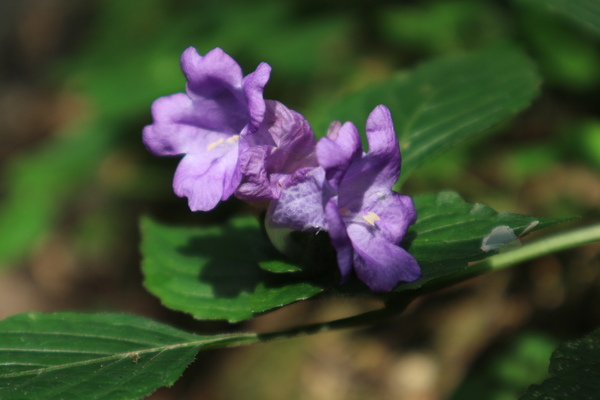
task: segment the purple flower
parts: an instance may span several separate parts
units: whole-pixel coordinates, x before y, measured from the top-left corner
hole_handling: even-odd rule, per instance
[[[317,143],[316,152],[320,167],[311,170],[302,181],[283,190],[279,199],[272,202],[267,215],[268,227],[276,230],[281,228],[305,231],[327,230],[337,253],[337,259],[343,282],[347,280],[352,271],[375,292],[386,292],[391,290],[401,281],[414,281],[420,277],[420,269],[415,259],[405,250],[399,246],[408,228],[416,219],[416,212],[411,198],[391,191],[399,176],[401,159],[398,143],[389,111],[385,106],[377,106],[369,116],[367,122],[368,154],[363,153],[358,131],[352,123],[333,123],[328,132],[328,136]]]
[[[152,106],[153,124],[144,128],[143,139],[147,148],[156,155],[165,156],[184,155],[176,170],[173,184],[174,192],[181,197],[187,197],[190,209],[194,211],[208,211],[215,207],[219,201],[228,199],[240,185],[242,174],[239,164],[240,139],[257,131],[264,118],[266,106],[263,97],[263,90],[269,78],[270,66],[264,63],[260,64],[254,72],[244,77],[238,64],[218,47],[201,56],[191,46],[182,53],[181,66],[187,80],[186,93],[179,93],[157,99]]]
[[[325,173],[324,169],[320,167],[316,167],[307,172],[301,180],[283,190],[279,198],[272,201],[269,207],[266,218],[266,223],[269,229],[273,230],[277,230],[281,229],[286,230],[319,232],[328,230],[328,226],[325,214],[324,205],[328,199],[334,194],[325,181]]]
[[[401,281],[414,281],[420,277],[420,269],[414,257],[398,245],[403,238],[409,226],[416,221],[416,212],[411,198],[391,191],[400,174],[401,156],[390,113],[386,107],[378,106],[369,115],[366,126],[369,153],[363,154],[359,133],[351,122],[332,124],[326,138],[321,139],[317,145],[317,157],[320,165],[324,168],[326,180],[335,194],[326,201],[324,208],[330,237],[337,252],[337,258],[343,281],[347,279],[352,271],[375,292],[386,292],[391,290]]]
[[[276,101],[267,100],[265,118],[257,131],[250,135],[246,135],[240,143],[242,150],[240,156],[240,168],[243,177],[242,182],[236,193],[237,197],[243,200],[252,201],[270,200],[279,198],[283,189],[300,182],[308,172],[318,166],[315,153],[316,141],[310,126],[303,116]]]

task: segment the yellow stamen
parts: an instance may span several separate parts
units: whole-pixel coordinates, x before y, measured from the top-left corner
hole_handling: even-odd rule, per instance
[[[236,143],[239,139],[239,135],[232,135],[234,136],[230,136],[226,141],[228,143]]]
[[[369,214],[363,216],[363,219],[372,226],[375,226],[375,221],[376,221],[380,220],[379,216],[376,214],[372,212],[367,213]]]
[[[225,142],[226,141],[222,138],[221,138],[217,140],[216,141],[209,144],[208,143],[207,150],[207,151],[211,151],[212,150],[218,146]]]

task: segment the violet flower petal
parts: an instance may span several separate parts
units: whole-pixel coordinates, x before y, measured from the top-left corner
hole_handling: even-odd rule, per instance
[[[323,201],[325,171],[321,168],[314,168],[306,175],[304,180],[282,191],[281,196],[271,202],[267,214],[267,219],[273,227],[280,228],[286,228],[299,231],[316,231],[327,230],[327,222],[325,216]]]
[[[249,121],[247,131],[246,133],[250,134],[256,131],[261,124],[265,116],[266,108],[266,102],[263,97],[264,88],[269,80],[271,69],[269,65],[263,62],[258,65],[255,71],[247,75],[244,79],[242,85],[244,89],[244,93],[248,107],[248,113]]]
[[[366,205],[362,211],[367,214],[372,212],[380,219],[373,223],[379,228],[386,239],[393,243],[400,243],[407,231],[409,226],[416,222],[417,214],[411,197],[397,193],[389,190],[387,194],[378,195],[377,199],[369,199],[365,201]]]
[[[227,199],[235,191],[241,179],[241,175],[238,168],[231,168],[231,166],[237,159],[237,152],[225,150],[206,170],[199,172],[198,166],[205,163],[202,157],[194,154],[188,155],[181,160],[176,170],[173,182],[173,187],[175,194],[181,197],[187,197],[189,206],[192,211],[207,211],[212,209],[217,205],[219,201]]]
[[[240,152],[239,163],[240,169],[242,176],[242,181],[236,192],[236,197],[246,201],[252,201],[269,200],[277,197],[273,192],[274,188],[270,185],[269,175],[265,167],[265,162],[271,151],[270,146],[262,145],[251,146],[240,144],[245,148]]]
[[[242,136],[240,144],[240,166],[243,177],[242,182],[236,193],[237,198],[248,201],[257,201],[270,200],[278,198],[282,189],[299,182],[306,173],[305,168],[314,169],[317,165],[315,151],[316,142],[312,131],[307,121],[298,113],[289,109],[279,102],[267,100],[265,116],[261,126],[256,132]]]
[[[240,66],[228,55],[219,48],[211,50],[204,56],[200,56],[194,47],[190,47],[183,52],[181,59],[181,66],[187,81],[187,93],[194,103],[195,108],[199,110],[195,124],[206,129],[219,131],[232,134],[239,134],[248,123],[249,117],[244,93],[242,89],[243,76]]]
[[[192,125],[174,124],[153,124],[145,127],[143,131],[143,141],[146,147],[155,155],[168,156],[173,156],[185,154],[200,154],[205,153],[205,156],[198,161],[205,161],[209,164],[216,158],[220,157],[220,150],[237,148],[238,137],[213,131],[209,131]],[[199,165],[198,169],[204,169]]]
[[[367,137],[369,144],[369,153],[362,154],[358,132],[352,123],[333,124],[327,138],[321,139],[317,145],[317,159],[326,172],[326,178],[332,191],[325,206],[327,222],[332,243],[338,254],[338,263],[343,277],[347,276],[352,267],[360,279],[376,292],[390,291],[401,281],[411,281],[420,277],[420,269],[415,259],[399,245],[411,224],[416,221],[416,212],[411,198],[391,191],[399,176],[401,156],[389,109],[378,105],[367,118]]]
[[[338,266],[341,274],[341,283],[344,283],[349,277],[352,271],[353,257],[354,252],[353,250],[352,243],[346,231],[346,226],[339,212],[337,200],[334,196],[325,204],[325,211],[328,227],[328,232],[332,243],[336,250]]]
[[[369,146],[369,152],[360,159],[352,163],[344,174],[339,190],[340,206],[353,210],[360,208],[362,203],[362,197],[369,198],[389,192],[400,176],[400,152],[398,142],[389,110],[384,106],[378,106],[372,111],[367,120],[367,135]]]
[[[402,248],[390,242],[380,235],[372,233],[373,227],[357,224],[351,224],[347,229],[354,251],[354,269],[358,277],[374,292],[389,292],[401,281],[411,282],[419,278],[421,274],[420,268],[414,257]]]
[[[182,53],[181,64],[186,80],[187,95],[182,93],[157,99],[152,106],[154,123],[144,128],[143,136],[146,147],[156,155],[184,155],[175,175],[173,184],[176,195],[188,197],[190,208],[194,211],[208,211],[220,201],[227,199],[237,188],[242,180],[238,162],[239,146],[238,141],[246,135],[257,130],[262,122],[266,107],[263,98],[264,87],[269,78],[270,68],[267,64],[261,63],[255,71],[244,78],[240,66],[218,47],[202,57],[195,49],[190,47]]]
[[[185,153],[189,150],[190,144],[197,140],[198,137],[202,137],[205,131],[198,127],[194,122],[196,111],[190,98],[185,93],[178,93],[168,96],[162,97],[154,101],[152,105],[152,112],[154,123],[145,127],[143,131],[143,141],[148,150],[157,155],[162,156],[180,155]]]
[[[342,125],[333,123],[328,132],[328,136],[321,139],[317,144],[316,154],[319,164],[325,169],[328,182],[334,190],[338,189],[339,184],[349,167],[362,153],[360,138],[358,131],[352,123],[348,122]]]
[[[203,56],[199,55],[197,51],[194,47],[189,47],[182,53],[181,60],[181,67],[187,81],[187,87],[190,97],[218,98],[223,92],[223,88],[228,86],[234,89],[241,89],[243,80],[243,76],[241,68],[235,60],[218,47],[209,51]]]
[[[370,114],[367,120],[366,127],[366,133],[369,146],[369,150],[365,158],[365,163],[376,163],[381,165],[380,177],[377,180],[377,184],[383,186],[390,188],[396,183],[400,174],[401,157],[398,140],[394,129],[390,111],[385,106],[379,105]]]
[[[298,169],[306,167],[314,167],[318,166],[315,153],[316,142],[314,134],[308,122],[301,114],[289,109],[284,105],[276,101],[266,100],[267,108],[263,125],[268,126],[268,133],[275,146],[274,150],[267,161],[268,165],[267,167],[271,173],[278,173],[291,174]]]

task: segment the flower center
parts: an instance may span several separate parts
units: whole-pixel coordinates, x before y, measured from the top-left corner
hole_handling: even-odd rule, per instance
[[[207,151],[210,151],[222,144],[225,140],[222,138],[218,139],[218,140],[211,143],[207,145]]]
[[[375,222],[380,220],[380,217],[376,214],[374,212],[370,212],[366,215],[362,216],[363,218],[369,225],[374,226],[375,226]]]
[[[239,140],[239,135],[233,135],[226,139],[222,138],[208,144],[206,149],[208,150],[206,151],[210,151],[223,144],[224,143],[228,143],[233,144],[238,142]]]

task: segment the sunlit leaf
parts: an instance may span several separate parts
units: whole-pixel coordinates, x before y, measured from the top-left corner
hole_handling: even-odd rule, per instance
[[[259,313],[315,296],[328,287],[341,292],[356,293],[369,293],[364,286],[354,284],[338,286],[333,274],[320,279],[308,273],[299,272],[300,268],[281,259],[262,234],[254,218],[234,218],[227,225],[204,227],[167,227],[145,218],[142,222],[142,238],[143,270],[146,288],[160,299],[166,307],[189,313],[199,319],[225,319],[235,322],[250,318]],[[419,216],[417,223],[410,229],[403,244],[417,259],[423,271],[423,277],[415,282],[399,284],[395,292],[420,288],[430,284],[441,285],[472,277],[474,272],[468,267],[469,263],[519,246],[521,237],[530,232],[553,224],[563,219],[542,219],[507,213],[498,213],[486,205],[465,203],[455,192],[443,192],[436,195],[416,196],[415,203]],[[335,272],[336,266],[332,263],[330,270]]]
[[[55,400],[65,399],[90,400],[125,400],[145,397],[160,387],[173,384],[200,349],[226,346],[251,340],[254,336],[245,334],[208,336],[197,336],[136,316],[121,314],[82,314],[70,313],[42,314],[32,313],[13,316],[0,322],[0,398],[4,400],[30,400],[34,399]]]
[[[600,330],[596,330],[589,335],[583,338],[567,342],[559,346],[551,356],[549,370],[551,377],[538,385],[533,385],[521,396],[520,400],[550,399],[555,400],[589,399],[596,399],[600,390]]]
[[[233,219],[229,224],[222,226],[198,227],[193,228],[164,226],[145,218],[142,222],[142,244],[144,284],[148,290],[159,298],[166,307],[189,313],[199,319],[224,319],[235,322],[250,318],[261,312],[314,296],[324,289],[320,285],[297,273],[278,273],[268,272],[269,266],[279,272],[293,270],[293,266],[285,267],[284,262],[277,262],[278,255],[261,232],[258,222],[251,217]]]
[[[562,218],[537,218],[502,212],[498,213],[488,206],[481,204],[468,204],[455,192],[441,192],[436,194],[415,197],[414,201],[419,215],[416,224],[411,227],[405,240],[405,244],[418,261],[422,269],[422,278],[414,282],[400,284],[394,291],[400,291],[418,288],[428,284],[441,284],[471,277],[473,273],[468,263],[520,246],[520,238],[532,232],[566,220]],[[510,231],[513,235],[506,235]]]
[[[333,120],[352,121],[363,131],[367,115],[380,103],[390,108],[403,155],[402,180],[415,168],[459,143],[512,116],[528,106],[538,91],[540,80],[531,61],[521,52],[511,47],[499,47],[463,56],[433,61],[425,64],[408,75],[402,75],[377,85],[368,87],[361,91],[342,99],[329,108],[323,107],[316,125],[316,133],[324,135],[327,124]]]

